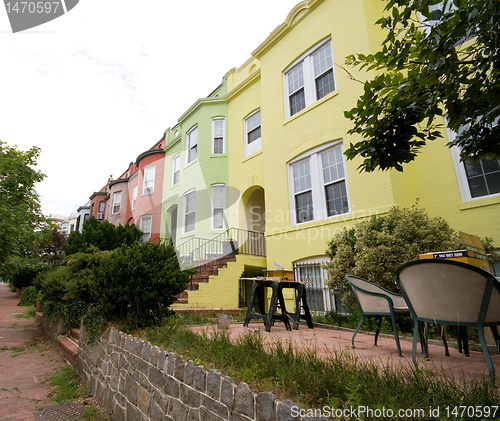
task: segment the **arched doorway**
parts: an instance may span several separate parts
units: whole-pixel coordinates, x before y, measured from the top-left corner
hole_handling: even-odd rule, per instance
[[[248,198],[245,209],[246,220],[247,230],[260,233],[264,233],[266,228],[265,217],[265,199],[264,190],[262,187],[258,187],[257,189],[252,192]]]

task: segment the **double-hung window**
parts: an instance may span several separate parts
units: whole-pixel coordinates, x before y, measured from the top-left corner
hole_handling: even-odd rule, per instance
[[[225,154],[225,118],[213,118],[212,121],[212,154]]]
[[[317,45],[312,49],[293,63],[284,74],[285,106],[286,116],[290,117],[335,90],[335,76],[334,71],[332,45],[331,40],[327,40]]]
[[[467,201],[487,196],[500,194],[500,158],[490,159],[486,158],[478,161],[467,160],[460,162],[460,151],[458,147],[452,147],[451,152],[455,168],[462,200]],[[456,138],[456,133],[447,128],[448,137],[451,143]]]
[[[184,201],[183,206],[184,212],[183,214],[184,218],[183,229],[184,233],[191,232],[195,230],[195,213],[196,191],[192,190],[184,195]]]
[[[143,191],[143,195],[149,195],[154,193],[155,173],[155,166],[150,166],[145,168],[144,173]]]
[[[245,156],[248,156],[262,149],[261,128],[261,114],[259,109],[248,116],[245,120]]]
[[[292,223],[297,224],[315,220],[319,220],[349,212],[349,204],[344,156],[341,144],[336,146],[319,147],[310,152],[299,157],[289,164],[289,175],[290,207],[292,211]]]
[[[145,243],[149,241],[151,237],[152,216],[150,215],[145,215],[140,217],[140,229],[143,233],[142,238],[142,242]]]
[[[115,192],[113,196],[113,209],[112,213],[115,214],[120,213],[121,203],[121,198],[122,192]]]
[[[187,151],[187,155],[186,164],[187,164],[193,161],[197,158],[197,145],[198,131],[198,127],[196,126],[188,132],[186,136]]]
[[[180,179],[180,153],[172,158],[172,186],[178,184]]]
[[[343,154],[341,147],[334,148],[320,154],[323,173],[324,192],[325,194],[327,217],[348,212],[348,204]]]
[[[296,218],[296,222],[300,223],[314,220],[313,200],[310,167],[310,159],[306,159],[292,166],[294,197],[294,206]]]
[[[132,190],[132,197],[131,210],[134,210],[136,206],[137,197],[137,193],[138,187],[139,186],[135,185]]]
[[[211,186],[211,209],[212,225],[212,229],[224,229],[224,224],[225,196],[225,184],[219,184]]]

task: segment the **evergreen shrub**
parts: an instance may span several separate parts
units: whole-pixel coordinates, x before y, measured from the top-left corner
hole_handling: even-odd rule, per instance
[[[115,226],[108,221],[98,221],[95,217],[91,217],[83,223],[82,234],[78,230],[74,231],[68,236],[66,244],[63,246],[63,250],[66,255],[69,255],[81,252],[87,253],[95,247],[102,251],[114,250],[124,244],[131,245],[142,238],[143,233],[134,225],[123,225]]]
[[[176,299],[176,295],[184,291],[189,281],[190,271],[181,271],[172,245],[149,243],[141,244],[137,242],[130,247],[123,245],[114,251],[109,259],[93,270],[91,289],[96,306],[94,311],[106,321],[114,321],[125,324],[129,328],[153,326],[159,324],[164,317],[172,313],[169,307]]]

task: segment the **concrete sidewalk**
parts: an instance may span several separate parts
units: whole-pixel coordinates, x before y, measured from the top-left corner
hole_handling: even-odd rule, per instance
[[[53,403],[46,395],[50,392],[48,382],[44,382],[46,375],[66,365],[65,359],[34,319],[17,318],[16,314],[23,314],[27,308],[17,306],[20,300],[19,296],[11,292],[8,284],[0,283],[0,421],[15,420],[34,420],[34,414],[38,408]]]
[[[381,335],[378,340],[378,346],[374,346],[374,338],[373,334],[359,333],[355,339],[355,349],[351,348],[352,330],[337,330],[318,327],[309,330],[306,325],[300,325],[299,330],[287,331],[283,323],[278,322],[272,327],[270,332],[265,331],[263,323],[250,323],[249,327],[253,330],[258,332],[264,342],[271,346],[278,341],[283,343],[291,342],[295,349],[315,352],[319,355],[326,356],[341,353],[345,353],[361,361],[384,365],[389,364],[395,367],[402,365],[413,369],[412,354],[412,338],[400,338],[403,357],[399,357],[395,341],[393,335]],[[433,369],[437,373],[444,373],[448,377],[473,379],[485,376],[489,381],[489,375],[486,363],[482,352],[470,351],[470,358],[448,343],[450,356],[446,358],[444,347],[437,340],[429,345],[429,362],[425,359],[418,345],[417,358],[422,367]],[[241,323],[230,325],[229,329],[230,337],[234,337],[248,333]],[[496,384],[500,386],[500,354],[493,354],[492,359],[496,374]],[[207,334],[218,328],[214,326],[206,327],[193,327],[194,331],[208,330]]]

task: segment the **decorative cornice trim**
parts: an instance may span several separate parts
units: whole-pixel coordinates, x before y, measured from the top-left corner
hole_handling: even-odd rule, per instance
[[[203,105],[223,103],[227,102],[226,96],[220,96],[222,97],[206,98],[201,98],[197,100],[194,104],[179,117],[178,122],[180,123],[188,117],[199,107]]]
[[[139,155],[136,159],[135,165],[138,166],[141,160],[148,156],[161,153],[162,154],[164,154],[166,152],[162,149],[164,148],[157,148],[155,149],[151,149],[144,152]]]
[[[226,96],[227,100],[230,101],[258,80],[260,79],[261,75],[261,69],[259,68],[242,82],[229,92]]]
[[[323,0],[304,0],[292,9],[285,20],[285,22],[275,28],[264,42],[252,52],[252,56],[259,59],[271,48],[278,42],[294,27],[316,8]]]

